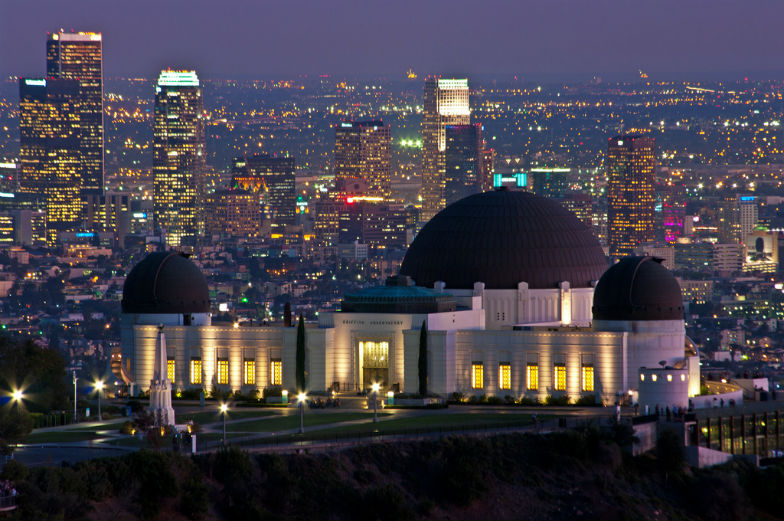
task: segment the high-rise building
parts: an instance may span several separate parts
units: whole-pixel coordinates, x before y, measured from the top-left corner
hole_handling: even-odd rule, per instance
[[[185,237],[194,237],[203,230],[203,219],[201,209],[204,193],[206,162],[203,97],[196,71],[183,71],[163,70],[160,75],[156,87],[154,114],[153,154],[154,204],[155,228],[166,236],[166,243],[171,246],[179,246]]]
[[[78,81],[78,96],[79,124],[79,146],[82,152],[80,171],[80,186],[83,193],[102,193],[104,188],[104,136],[103,103],[102,50],[102,34],[89,32],[69,33],[62,31],[48,34],[47,47],[47,77],[74,80]]]
[[[445,136],[446,142],[444,154],[445,160],[445,204],[448,205],[470,195],[481,192],[484,184],[484,159],[483,155],[484,145],[481,124],[468,124],[464,125],[446,125],[445,130]]]
[[[534,193],[541,196],[553,198],[557,198],[564,197],[568,191],[569,186],[567,176],[571,172],[569,168],[540,167],[530,168],[528,175],[528,183]]]
[[[337,181],[353,179],[361,179],[367,184],[369,195],[380,196],[388,200],[391,194],[391,139],[390,126],[385,124],[381,121],[366,121],[364,122],[342,122],[336,127],[335,136],[335,176]]]
[[[264,154],[256,154],[234,160],[232,186],[253,192],[259,195],[263,216],[269,223],[272,230],[279,229],[296,223],[296,202],[295,161],[294,157],[275,157]]]
[[[424,223],[446,206],[445,175],[446,125],[470,125],[469,87],[467,79],[451,79],[430,77],[425,80],[422,126],[422,211],[421,218]]]
[[[609,140],[607,163],[608,187],[608,238],[610,256],[616,258],[630,255],[638,244],[654,241],[655,183],[654,138],[636,135],[624,135],[614,137]]]
[[[739,211],[740,237],[741,241],[745,243],[749,235],[751,235],[758,223],[759,217],[759,211],[758,202],[756,196],[750,195],[738,195],[737,202]]]
[[[20,158],[19,183],[21,192],[42,195],[46,202],[46,212],[48,235],[47,240],[53,245],[59,232],[72,231],[79,227],[81,215],[80,180],[83,166],[83,149],[80,138],[82,126],[79,104],[79,85],[77,80],[20,78]]]
[[[236,238],[246,240],[259,237],[261,233],[261,216],[258,196],[248,191],[240,189],[223,189],[207,194],[206,199],[205,225],[207,234],[230,238]]]

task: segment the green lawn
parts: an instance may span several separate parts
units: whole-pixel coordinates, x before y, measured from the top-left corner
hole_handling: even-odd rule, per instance
[[[201,425],[213,423],[222,422],[222,418],[221,413],[217,410],[210,410],[208,409],[202,412],[192,413],[179,413],[175,411],[175,414],[177,423],[183,423],[192,420]],[[262,410],[258,409],[252,410],[243,410],[232,409],[228,411],[227,421],[250,418],[263,417],[279,414],[276,410]]]
[[[291,414],[277,418],[263,420],[246,422],[227,425],[227,432],[274,432],[299,428],[299,414]],[[370,421],[374,413],[370,412],[346,413],[332,413],[310,414],[306,411],[304,415],[305,428],[333,423],[365,419]],[[379,413],[379,417],[388,416],[388,413]]]
[[[84,441],[102,438],[93,431],[73,430],[38,432],[32,433],[25,439],[23,443],[31,444],[42,443],[71,442]]]

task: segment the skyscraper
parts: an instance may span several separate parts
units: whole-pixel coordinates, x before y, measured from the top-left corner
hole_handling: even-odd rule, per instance
[[[171,246],[179,246],[185,237],[198,235],[203,229],[201,206],[204,200],[205,150],[204,114],[202,91],[195,71],[183,71],[163,70],[160,75],[156,87],[154,114],[153,154],[154,198],[155,228],[166,235],[166,243]]]
[[[391,194],[391,139],[390,126],[385,124],[381,121],[366,121],[364,122],[342,122],[336,127],[335,136],[335,175],[337,183],[350,179],[361,179],[366,183],[370,195],[376,195],[388,199]]]
[[[19,183],[21,192],[41,194],[46,201],[47,239],[51,245],[55,243],[58,232],[72,231],[78,228],[81,216],[80,177],[83,166],[83,148],[81,144],[81,115],[78,92],[80,87],[77,80],[20,78],[20,168]]]
[[[102,58],[102,34],[89,32],[69,33],[62,31],[48,34],[47,49],[47,77],[51,78],[77,80],[79,91],[75,94],[78,98],[80,129],[79,145],[82,155],[79,177],[82,193],[101,194],[104,188],[104,142]]]
[[[281,229],[287,225],[293,225],[296,221],[296,204],[295,161],[294,157],[274,157],[264,154],[256,154],[243,158],[238,158],[234,161],[232,186],[253,192],[259,195],[264,218],[269,221],[272,230]]]
[[[608,231],[610,256],[616,258],[632,254],[635,247],[642,243],[654,241],[655,178],[654,138],[636,135],[624,135],[614,137],[609,140],[607,163],[608,187]]]
[[[481,192],[483,184],[483,146],[482,128],[480,124],[468,124],[466,125],[446,125],[445,130],[445,204],[448,205],[472,194]]]
[[[469,89],[467,79],[450,79],[430,77],[425,80],[422,126],[423,147],[422,152],[422,221],[425,222],[446,206],[445,185],[445,173],[446,125],[466,125],[470,123]]]

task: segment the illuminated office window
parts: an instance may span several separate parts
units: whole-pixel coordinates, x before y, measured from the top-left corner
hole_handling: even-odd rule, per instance
[[[505,390],[511,390],[511,367],[509,363],[500,363],[499,366],[499,383],[500,389]]]
[[[554,390],[559,391],[566,391],[566,365],[556,365],[554,369]]]
[[[191,359],[190,366],[190,384],[202,384],[202,363],[201,359]]]
[[[175,378],[175,360],[173,359],[168,359],[167,362],[167,377],[170,382],[174,382]]]
[[[217,384],[229,384],[229,364],[227,359],[218,359],[217,376]]]
[[[255,385],[255,360],[251,359],[246,359],[244,362],[244,370],[243,383],[246,385]]]
[[[527,390],[534,391],[538,390],[539,383],[538,378],[538,365],[528,364],[526,370],[526,376],[527,382],[526,384]]]
[[[471,387],[474,389],[483,389],[483,362],[473,362],[471,368]]]
[[[582,366],[582,391],[589,392],[594,392],[594,366]]]
[[[272,359],[270,367],[270,385],[282,385],[282,361],[279,359]]]

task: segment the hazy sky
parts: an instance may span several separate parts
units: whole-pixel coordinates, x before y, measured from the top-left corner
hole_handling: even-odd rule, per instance
[[[4,75],[43,75],[45,68],[45,33],[59,28],[102,31],[104,36],[104,67],[106,76],[129,74],[153,76],[163,67],[193,67],[204,75],[267,77],[302,73],[365,74],[399,74],[412,66],[420,75],[433,72],[471,74],[490,73],[515,74],[529,78],[545,75],[634,75],[639,68],[653,74],[695,77],[750,73],[760,76],[784,74],[784,2],[780,0],[569,0],[483,0],[275,0],[0,0],[0,73]]]

